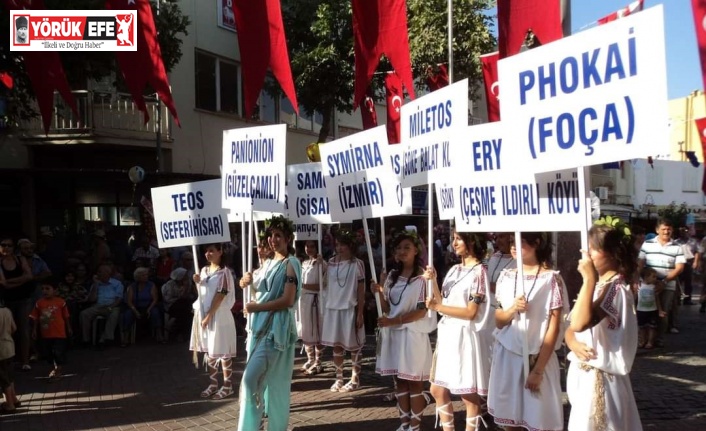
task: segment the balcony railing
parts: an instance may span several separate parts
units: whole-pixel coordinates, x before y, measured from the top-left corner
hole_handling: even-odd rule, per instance
[[[124,93],[114,93],[81,90],[73,92],[78,111],[77,116],[57,93],[54,94],[54,109],[48,134],[76,134],[109,132],[119,131],[144,133],[146,138],[157,133],[159,124],[157,120],[159,108],[161,111],[161,134],[164,139],[170,139],[170,115],[164,104],[158,104],[156,98],[150,97],[145,97],[145,101],[150,120],[145,124],[143,114],[132,101],[131,95]],[[21,127],[28,135],[44,135],[42,118],[39,116],[21,123]]]

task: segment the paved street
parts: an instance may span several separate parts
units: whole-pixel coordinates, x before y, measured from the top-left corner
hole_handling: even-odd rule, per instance
[[[125,349],[114,347],[102,351],[84,350],[72,351],[64,379],[50,383],[46,377],[48,366],[37,362],[30,373],[18,373],[17,388],[23,403],[17,414],[0,417],[0,431],[127,430],[234,430],[236,425],[238,404],[236,396],[220,401],[201,400],[197,394],[208,384],[205,372],[194,369],[186,344],[155,345],[146,341]],[[636,397],[645,429],[690,431],[706,429],[706,330],[706,314],[698,314],[698,306],[684,306],[682,310],[680,325],[681,333],[667,336],[668,350],[640,351],[632,375]],[[361,390],[350,394],[331,393],[328,389],[333,375],[332,363],[328,362],[326,372],[311,379],[295,373],[290,428],[301,431],[350,430],[395,430],[398,424],[394,403],[384,401],[382,397],[390,389],[391,381],[374,375],[374,353],[370,339]],[[426,408],[422,430],[432,430],[434,421],[432,404]],[[457,429],[463,429],[463,416],[457,413]],[[243,365],[241,356],[236,369],[241,371]],[[303,363],[303,357],[297,356],[297,367]],[[456,411],[460,410],[461,402],[456,402]],[[236,371],[235,382],[239,381],[240,374]]]

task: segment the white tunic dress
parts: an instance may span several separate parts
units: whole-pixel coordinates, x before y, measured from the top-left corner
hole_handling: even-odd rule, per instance
[[[493,415],[496,424],[503,426],[519,426],[530,430],[561,431],[564,427],[559,363],[556,354],[552,354],[545,367],[539,396],[525,388],[526,378],[523,369],[522,342],[523,332],[520,327],[520,318],[517,313],[511,323],[495,333],[497,342],[494,348],[488,399],[489,412]],[[557,271],[546,271],[539,274],[525,274],[524,287],[517,281],[517,270],[505,270],[499,278],[496,287],[497,300],[504,310],[513,306],[515,298],[523,293],[528,302],[526,314],[529,355],[538,355],[549,325],[551,310],[561,309],[560,322],[563,322],[568,312],[568,295],[562,279]],[[561,346],[563,338],[563,330],[560,326],[559,334],[555,346],[555,350]]]
[[[414,381],[428,380],[432,361],[432,350],[428,334],[436,328],[436,316],[429,317],[427,312],[422,319],[405,324],[381,328],[381,340],[380,351],[376,363],[376,373],[383,375],[396,375],[399,379]],[[385,295],[390,306],[388,317],[394,319],[419,309],[418,305],[424,306],[425,301],[426,281],[420,276],[409,279],[400,276],[394,285],[390,286],[391,281],[389,277],[385,287]]]
[[[572,407],[569,420],[569,431],[590,431],[598,429],[597,422],[605,421],[607,431],[641,431],[642,427],[637,407],[634,398],[629,375],[636,354],[638,329],[634,305],[634,297],[629,285],[621,276],[605,285],[597,287],[594,293],[594,300],[598,298],[604,290],[608,289],[600,307],[608,315],[592,328],[576,334],[576,340],[593,348],[597,358],[584,363],[572,352],[567,357],[571,361],[567,378],[567,393]],[[594,407],[598,398],[598,385],[602,385],[605,391],[604,400],[605,408],[603,413],[597,412],[598,417],[594,417]]]
[[[329,261],[327,271],[327,291],[324,309],[324,319],[326,323],[323,328],[321,344],[328,346],[341,347],[349,351],[356,351],[363,347],[365,340],[365,334],[364,325],[356,329],[356,307],[364,304],[357,304],[357,288],[358,282],[363,282],[365,275],[363,262],[357,258],[338,262],[334,258]]]
[[[236,356],[236,336],[235,323],[231,310],[235,303],[234,281],[230,269],[226,268],[221,269],[212,274],[208,272],[208,267],[203,267],[200,273],[200,282],[197,287],[199,291],[199,299],[193,303],[194,315],[190,347],[191,351],[206,352],[210,358],[228,358]],[[212,302],[218,291],[226,290],[226,294],[216,312],[214,317],[205,329],[201,327],[201,323],[206,313],[210,310]]]
[[[320,344],[321,340],[323,324],[323,311],[319,292],[302,288],[298,306],[295,311],[298,335],[305,345],[313,345]],[[302,263],[302,284],[319,284],[319,267],[314,260],[310,259]]]
[[[487,394],[490,374],[491,354],[489,338],[483,335],[494,322],[494,315],[491,315],[491,306],[492,296],[488,287],[487,270],[480,264],[472,267],[454,266],[448,271],[441,287],[442,305],[466,308],[472,296],[485,295],[483,302],[479,306],[475,319],[471,321],[444,315],[439,322],[436,347],[430,380],[433,384],[447,388],[454,394]]]

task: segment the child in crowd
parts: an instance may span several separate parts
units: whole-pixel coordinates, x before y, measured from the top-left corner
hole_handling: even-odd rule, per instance
[[[51,380],[62,376],[62,366],[66,363],[67,337],[72,335],[72,331],[69,318],[69,311],[65,301],[58,294],[58,289],[52,284],[46,281],[41,287],[43,297],[38,300],[30,315],[33,323],[32,338],[36,340],[38,332],[41,334],[40,349],[43,355],[54,367],[48,376]]]
[[[20,402],[16,395],[12,370],[15,353],[15,347],[12,335],[17,329],[11,313],[10,309],[5,307],[4,301],[0,297],[0,387],[4,395],[5,401],[0,406],[0,414],[7,414],[15,412],[16,408],[20,406]]]
[[[662,309],[661,302],[658,297],[663,285],[658,281],[656,270],[650,267],[644,267],[640,274],[641,279],[638,292],[637,311],[637,320],[639,328],[639,342],[638,346],[641,348],[652,349],[655,344],[658,319],[666,316],[666,314]]]

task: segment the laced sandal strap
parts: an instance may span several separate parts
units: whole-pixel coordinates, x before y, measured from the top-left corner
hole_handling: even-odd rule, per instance
[[[414,426],[410,425],[408,428],[408,431],[418,431],[420,428],[420,424],[418,424]]]
[[[449,427],[454,428],[454,419],[453,407],[451,402],[435,408],[436,414],[436,418],[434,428],[437,428],[439,424],[443,427]],[[440,417],[442,414],[447,416],[451,416],[451,421],[445,421],[447,422],[442,421]],[[451,412],[448,411],[447,406],[451,406]]]
[[[344,386],[343,380],[341,379],[337,379],[331,387],[331,389],[330,387],[331,392],[339,392]]]
[[[466,418],[466,428],[471,427],[475,431],[478,427],[478,423],[479,421],[483,423],[485,429],[489,428],[488,427],[488,426],[482,415],[478,415],[470,418]]]

